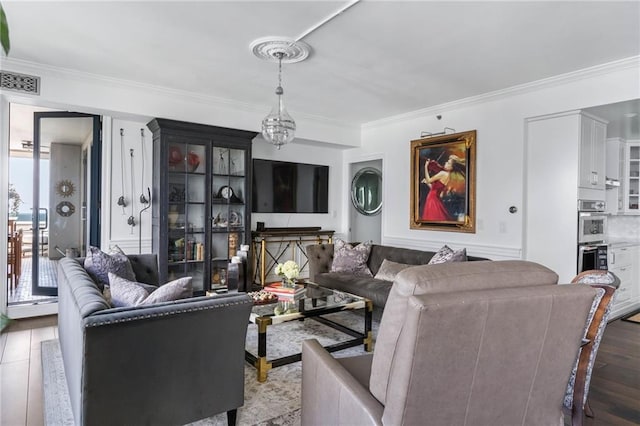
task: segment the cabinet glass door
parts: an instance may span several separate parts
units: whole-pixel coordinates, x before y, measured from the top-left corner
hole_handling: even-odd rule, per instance
[[[213,147],[212,152],[213,159],[211,216],[212,220],[211,243],[211,288],[225,284],[226,278],[226,271],[228,264],[239,249],[241,244],[245,244],[246,239],[245,232],[245,207],[246,197],[245,160],[245,150],[222,147]]]
[[[628,168],[628,179],[627,192],[628,196],[627,205],[627,211],[639,211],[640,197],[640,145],[629,145]]]
[[[189,276],[193,277],[193,287],[195,291],[205,289],[204,280],[205,274],[204,261],[205,257],[206,195],[206,181],[207,155],[206,146],[186,143],[182,144],[169,144],[167,153],[168,209],[168,279],[172,280],[180,277]]]

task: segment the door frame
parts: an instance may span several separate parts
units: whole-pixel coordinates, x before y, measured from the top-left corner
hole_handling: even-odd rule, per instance
[[[32,230],[34,228],[32,253],[35,259],[39,245],[39,216],[40,184],[40,137],[41,119],[48,118],[92,118],[92,136],[90,170],[90,187],[88,197],[91,201],[89,215],[98,219],[89,221],[89,244],[99,246],[100,236],[101,170],[101,116],[85,113],[62,111],[48,111],[46,112],[34,112],[33,133],[33,157],[34,163],[33,167],[34,175],[33,187],[34,207],[35,214],[32,220]],[[38,286],[39,268],[39,262],[32,262],[32,295],[58,296],[58,287],[42,287]],[[94,168],[99,169],[94,172]]]

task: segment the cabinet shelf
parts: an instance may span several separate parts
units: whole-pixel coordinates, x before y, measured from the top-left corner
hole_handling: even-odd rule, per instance
[[[245,178],[245,174],[227,174],[213,173],[212,175],[213,177],[232,178]]]

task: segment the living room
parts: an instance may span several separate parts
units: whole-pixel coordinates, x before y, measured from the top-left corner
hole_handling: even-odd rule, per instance
[[[251,146],[253,158],[322,164],[330,167],[329,213],[323,214],[251,214],[251,230],[261,221],[269,227],[320,227],[337,231],[335,237],[350,241],[350,190],[353,165],[374,160],[382,162],[383,196],[379,242],[389,246],[436,251],[445,244],[491,260],[536,259],[526,254],[529,241],[540,236],[527,231],[528,218],[548,208],[528,198],[526,190],[531,169],[549,191],[563,194],[564,185],[550,178],[546,165],[527,161],[527,119],[635,100],[640,98],[637,3],[564,5],[554,12],[551,4],[532,10],[530,18],[505,18],[496,13],[469,10],[442,22],[425,16],[445,17],[427,9],[429,3],[415,3],[413,12],[382,2],[361,2],[305,39],[315,49],[312,57],[298,64],[283,64],[284,98],[297,124],[296,139],[278,150],[258,136]],[[102,116],[103,142],[101,246],[119,245],[127,254],[152,251],[151,217],[144,214],[133,230],[117,201],[124,184],[130,184],[121,169],[145,170],[151,182],[152,136],[147,124],[155,117],[259,132],[261,122],[274,100],[278,64],[257,60],[248,48],[252,40],[271,34],[294,36],[342,6],[335,3],[261,5],[251,4],[204,3],[192,12],[175,5],[123,4],[123,12],[106,5],[92,7],[82,3],[72,6],[87,14],[81,24],[63,3],[33,4],[3,1],[11,31],[12,53],[2,59],[2,71],[39,77],[40,93],[35,95],[3,90],[0,114],[4,130],[9,128],[11,104],[29,105],[60,111],[73,111]],[[410,141],[420,138],[422,132],[442,133],[444,129],[477,130],[475,233],[445,232],[410,229]],[[460,23],[477,25],[465,33],[466,38],[502,26],[504,31],[493,35],[491,47],[473,45],[463,48],[452,41],[420,51],[421,45],[443,43],[441,33],[460,30]],[[195,19],[203,32],[172,37],[163,31],[177,15]],[[606,27],[560,38],[563,16],[576,18],[576,28],[596,17]],[[91,34],[94,25],[110,36],[82,51],[69,40]],[[2,133],[0,196],[7,196],[8,133]],[[367,42],[388,47],[376,53],[354,43],[359,37],[349,27],[356,24],[371,37]],[[235,97],[223,87],[231,84],[218,76],[234,74],[241,80]],[[153,47],[131,44],[138,33],[153,34]],[[348,73],[327,65],[351,62],[361,71],[359,80],[352,68]],[[327,75],[337,75],[355,87],[332,86]],[[400,25],[394,7],[414,17]],[[201,68],[190,58],[213,52]],[[540,16],[555,15],[547,35]],[[501,39],[529,32],[517,45]],[[387,76],[390,68],[396,77],[383,82],[375,80],[377,72]],[[578,166],[577,158],[564,158],[568,171]],[[558,240],[575,239],[575,231],[555,235]],[[563,254],[561,263],[575,262],[575,252]],[[140,150],[140,128],[145,132],[146,153]],[[146,191],[143,179],[138,179],[134,193]],[[125,159],[123,163],[120,129],[124,129]],[[486,27],[478,24],[479,12],[487,15]],[[326,96],[308,90],[308,86],[319,86]],[[474,60],[473,49],[482,50],[481,60]],[[561,282],[568,282],[574,274],[562,273]],[[391,32],[409,46],[399,47]],[[7,294],[2,291],[1,305],[5,311]],[[197,56],[189,47],[193,41],[197,39]],[[433,80],[430,86],[418,85],[418,80]],[[128,149],[137,150],[131,164]],[[217,80],[213,86],[205,86],[207,79]],[[231,23],[244,28],[231,32]],[[575,54],[575,61],[561,61]],[[354,93],[369,93],[358,99]],[[150,21],[146,30],[141,21]],[[7,213],[1,205],[0,216]]]

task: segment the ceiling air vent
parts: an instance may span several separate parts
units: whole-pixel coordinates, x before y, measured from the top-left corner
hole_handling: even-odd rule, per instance
[[[24,92],[31,94],[39,95],[40,89],[40,79],[39,77],[3,71],[0,71],[1,87],[3,89]]]

